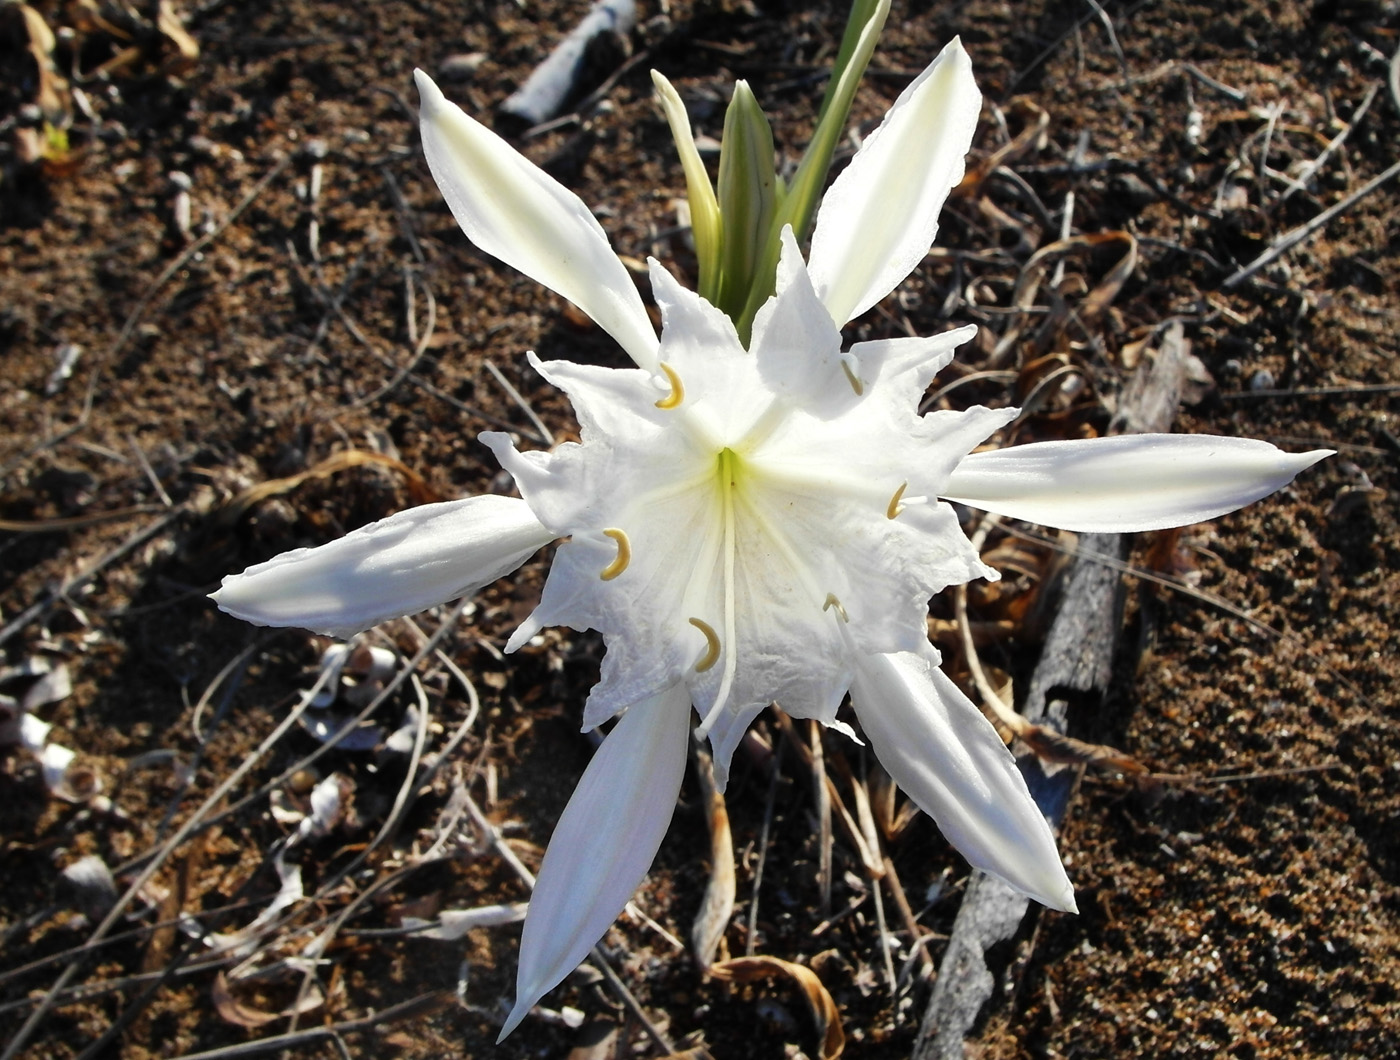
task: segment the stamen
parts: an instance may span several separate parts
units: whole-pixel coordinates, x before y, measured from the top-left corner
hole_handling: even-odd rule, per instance
[[[617,545],[617,556],[600,574],[601,581],[609,581],[614,579],[624,572],[630,563],[631,553],[630,542],[625,532],[620,529],[611,528],[601,531],[604,535],[614,540]]]
[[[696,665],[696,672],[702,673],[713,667],[720,655],[720,641],[716,631],[708,624],[699,618],[689,618],[690,624],[700,630],[707,640],[707,646],[705,654]]]
[[[837,614],[843,622],[849,622],[849,617],[844,607],[834,593],[828,593],[823,608],[824,612],[834,608]]]
[[[902,511],[904,507],[901,503],[904,493],[908,485],[907,481],[900,485],[894,493],[887,507],[887,518],[891,520],[895,519]]]
[[[667,362],[660,362],[659,367],[666,377],[670,387],[670,392],[668,396],[655,402],[655,408],[666,410],[677,408],[684,400],[684,389],[681,379],[675,370]]]
[[[858,397],[863,395],[863,385],[853,369],[852,364],[855,359],[851,354],[847,353],[841,356],[841,363],[842,369],[854,392]]]

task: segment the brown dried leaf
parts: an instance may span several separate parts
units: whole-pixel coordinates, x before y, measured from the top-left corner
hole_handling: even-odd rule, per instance
[[[1034,305],[1042,282],[1053,260],[1071,251],[1092,250],[1113,243],[1123,243],[1126,247],[1124,254],[1078,307],[1075,316],[1087,326],[1104,313],[1116,298],[1138,263],[1137,239],[1129,232],[1122,230],[1081,235],[1052,243],[1040,249],[1023,266],[1012,295],[1012,304],[1018,309],[1027,310]],[[998,341],[990,359],[993,367],[1000,365],[1019,338],[1028,317],[1022,314],[1013,318],[1006,331]],[[1038,334],[1042,347],[1069,315],[1067,303],[1058,300],[1054,310],[1041,326]]]
[[[864,782],[855,777],[844,755],[835,752],[831,757],[833,767],[850,788],[856,811],[856,821],[860,829],[864,865],[871,880],[878,879],[884,875],[884,858],[880,848],[879,836],[870,804],[868,790]]]
[[[174,883],[162,898],[157,908],[157,919],[161,925],[152,934],[143,958],[143,972],[155,972],[164,968],[176,938],[178,917],[186,905],[203,867],[208,835],[201,834],[192,841],[187,855],[182,861],[175,875]]]
[[[248,1029],[255,1029],[274,1021],[312,1012],[322,1007],[326,1000],[318,983],[313,982],[310,989],[302,1000],[278,1012],[269,1012],[244,1003],[234,996],[224,973],[219,971],[211,987],[211,998],[218,1013],[226,1022]]]
[[[714,782],[712,761],[707,751],[696,748],[697,769],[709,808],[708,819],[711,838],[711,871],[702,906],[693,924],[691,937],[697,963],[703,972],[712,965],[734,909],[736,886],[732,838],[723,794],[718,791]]]
[[[66,128],[71,120],[67,82],[58,72],[51,58],[57,40],[44,18],[33,6],[23,2],[0,6],[1,22],[15,25],[4,25],[0,36],[16,38],[21,48],[29,52],[35,67],[35,92],[33,102],[39,106],[46,122],[57,128]]]
[[[843,1054],[845,1038],[836,1003],[815,973],[806,967],[769,956],[756,956],[728,960],[711,966],[709,974],[719,980],[729,982],[749,982],[787,977],[800,987],[811,1011],[821,1043],[819,1054],[820,1060],[835,1060]]]
[[[160,0],[157,16],[157,28],[164,42],[173,49],[173,54],[162,63],[164,72],[171,74],[179,74],[187,72],[197,64],[200,53],[199,45],[184,27],[170,0]]]
[[[1028,99],[1017,99],[1017,109],[1029,112],[1032,116],[1031,122],[1011,141],[981,161],[971,160],[963,179],[951,195],[962,197],[979,195],[983,183],[997,168],[1008,165],[1034,148],[1039,150],[1045,141],[1049,122],[1049,113]]]
[[[1056,732],[1043,726],[1026,723],[1015,733],[1041,761],[1090,767],[1104,771],[1128,774],[1143,774],[1148,771],[1140,762],[1111,746],[1089,743]]]
[[[222,506],[217,520],[226,525],[235,521],[250,508],[261,501],[290,492],[309,480],[325,477],[351,468],[363,466],[381,466],[397,471],[407,479],[410,495],[415,503],[425,503],[442,499],[421,476],[398,460],[381,454],[363,450],[346,450],[336,453],[306,471],[290,476],[261,483],[242,492]]]

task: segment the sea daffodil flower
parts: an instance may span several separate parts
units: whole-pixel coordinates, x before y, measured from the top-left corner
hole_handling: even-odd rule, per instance
[[[743,730],[770,701],[835,728],[845,695],[882,765],[972,863],[1055,909],[1074,910],[1073,892],[1047,825],[995,729],[941,671],[926,634],[927,600],[948,585],[997,576],[970,547],[947,500],[1083,532],[1154,529],[1212,518],[1278,489],[1326,452],[1289,455],[1261,441],[1158,435],[1028,445],[969,455],[1017,410],[917,411],[928,384],[975,329],[842,346],[840,326],[893,290],[930,246],[943,200],[961,176],[980,104],[967,55],[955,40],[903,94],[822,200],[808,262],[785,229],[774,296],[757,312],[747,348],[729,318],[652,262],[651,286],[664,321],[659,340],[602,230],[581,201],[452,104],[419,72],[427,162],[461,226],[479,246],[573,301],[619,342],[638,367],[615,369],[530,358],[538,372],[571,396],[583,439],[548,452],[521,452],[500,432],[481,436],[515,479],[523,498],[477,497],[407,510],[322,547],[292,552],[227,579],[215,598],[222,609],[258,624],[299,625],[340,635],[471,592],[519,564],[538,547],[562,537],[539,606],[508,642],[514,651],[546,624],[600,630],[608,646],[600,680],[585,705],[586,729],[620,715],[569,802],[546,852],[523,931],[516,1001],[501,1036],[585,957],[645,876],[668,825],[683,776],[693,708],[711,742],[721,784]]]

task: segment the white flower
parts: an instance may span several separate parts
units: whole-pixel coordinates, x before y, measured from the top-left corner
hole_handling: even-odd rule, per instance
[[[420,73],[423,136],[430,167],[462,227],[477,244],[574,301],[614,337],[639,367],[612,369],[531,358],[540,373],[571,396],[583,441],[522,454],[503,433],[483,434],[525,499],[481,497],[409,510],[322,547],[290,553],[225,580],[219,607],[251,621],[345,633],[473,591],[510,570],[543,543],[562,537],[538,608],[509,641],[513,650],[546,624],[601,631],[608,646],[601,679],[585,706],[585,728],[622,715],[586,771],[548,847],[523,932],[517,1001],[502,1035],[585,957],[643,879],[665,832],[683,776],[692,705],[712,743],[721,780],[748,722],[770,702],[835,727],[845,694],[883,766],[972,863],[1054,908],[1073,910],[1074,898],[1049,829],[994,728],[940,670],[925,628],[928,598],[949,585],[995,575],[971,549],[946,499],[1053,526],[1106,531],[1149,529],[1209,519],[1280,488],[1325,452],[1293,456],[1253,440],[1164,435],[1036,444],[968,456],[1016,410],[917,413],[930,380],[974,330],[841,346],[840,325],[887,294],[923,258],[948,189],[960,179],[980,103],[966,54],[956,40],[901,97],[826,195],[806,262],[786,231],[775,294],[758,314],[747,350],[727,318],[651,262],[652,289],[664,317],[660,343],[598,224],[579,200],[454,106]]]

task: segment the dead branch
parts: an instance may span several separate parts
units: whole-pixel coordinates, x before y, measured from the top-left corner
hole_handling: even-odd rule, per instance
[[[327,1040],[338,1041],[340,1036],[366,1032],[388,1023],[396,1022],[428,1014],[452,1002],[452,994],[448,992],[434,992],[400,1003],[368,1016],[286,1034],[279,1035],[183,1056],[177,1060],[233,1060]]]
[[[1335,218],[1378,189],[1400,173],[1400,160],[1362,187],[1307,222],[1298,226],[1277,239],[1263,252],[1246,266],[1237,271],[1225,280],[1221,286],[1226,290],[1234,288],[1322,229]]]
[[[30,624],[45,615],[49,609],[81,588],[108,566],[129,554],[150,539],[168,528],[184,515],[186,508],[181,506],[136,532],[118,547],[101,558],[83,571],[66,581],[50,596],[31,605],[0,629],[0,645],[4,644]]]
[[[229,775],[160,849],[129,887],[90,936],[89,944],[94,945],[111,932],[132,902],[174,851],[192,835],[206,813],[223,800],[297,721],[327,680],[330,671],[323,670],[314,686],[301,697],[297,705],[246,759]],[[9,1042],[0,1060],[12,1060],[55,1005],[57,996],[78,974],[86,962],[86,952],[67,966],[47,993],[44,999]]]

